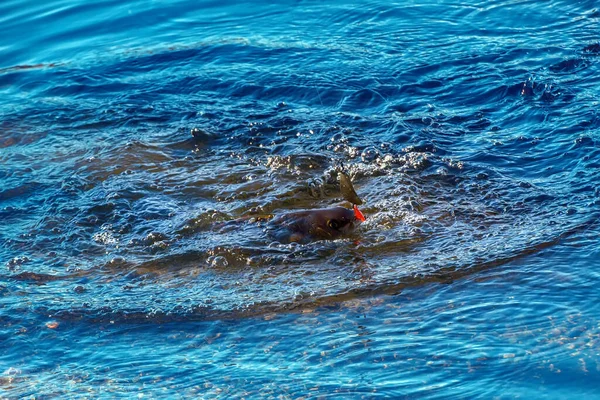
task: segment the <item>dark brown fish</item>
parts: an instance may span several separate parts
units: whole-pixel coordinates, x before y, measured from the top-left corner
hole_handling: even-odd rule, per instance
[[[345,172],[339,171],[338,176],[340,183],[340,190],[344,199],[353,204],[354,205],[361,205],[364,203],[357,194],[354,188],[350,178]]]
[[[267,232],[277,240],[284,243],[293,242],[307,243],[312,240],[320,240],[327,239],[332,240],[350,234],[361,222],[356,216],[354,210],[349,209],[342,207],[335,207],[326,209],[306,210],[288,213],[277,217],[270,221],[267,228]]]

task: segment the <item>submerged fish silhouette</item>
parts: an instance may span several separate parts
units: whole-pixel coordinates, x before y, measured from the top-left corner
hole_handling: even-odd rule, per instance
[[[335,239],[349,234],[359,225],[362,220],[358,216],[355,210],[342,207],[335,207],[326,209],[306,210],[292,212],[276,217],[270,221],[267,228],[267,232],[278,241],[283,242],[296,242],[305,243],[312,240],[327,239]]]

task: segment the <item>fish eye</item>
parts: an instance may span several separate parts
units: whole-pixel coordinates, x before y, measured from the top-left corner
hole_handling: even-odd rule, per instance
[[[340,226],[340,224],[335,220],[330,220],[327,222],[327,226],[332,229],[337,230]]]

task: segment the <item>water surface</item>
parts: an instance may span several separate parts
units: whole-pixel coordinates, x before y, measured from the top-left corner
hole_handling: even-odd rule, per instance
[[[6,396],[199,397],[487,398],[600,396],[600,310],[597,303],[599,190],[598,107],[600,53],[597,4],[590,1],[401,2],[335,3],[306,2],[260,3],[107,1],[95,4],[56,0],[44,3],[8,1],[0,6],[4,37],[0,41],[0,263],[1,325],[0,384]],[[344,204],[334,176],[342,163],[352,177],[368,219],[351,237],[290,245],[272,240],[259,216]]]

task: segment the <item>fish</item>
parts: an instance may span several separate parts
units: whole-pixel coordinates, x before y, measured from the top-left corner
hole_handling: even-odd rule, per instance
[[[334,240],[349,235],[364,219],[359,218],[356,212],[357,208],[353,209],[338,206],[333,208],[296,211],[287,213],[276,217],[269,221],[267,228],[267,233],[278,241],[284,243],[296,242],[301,243],[307,243],[314,240]]]

